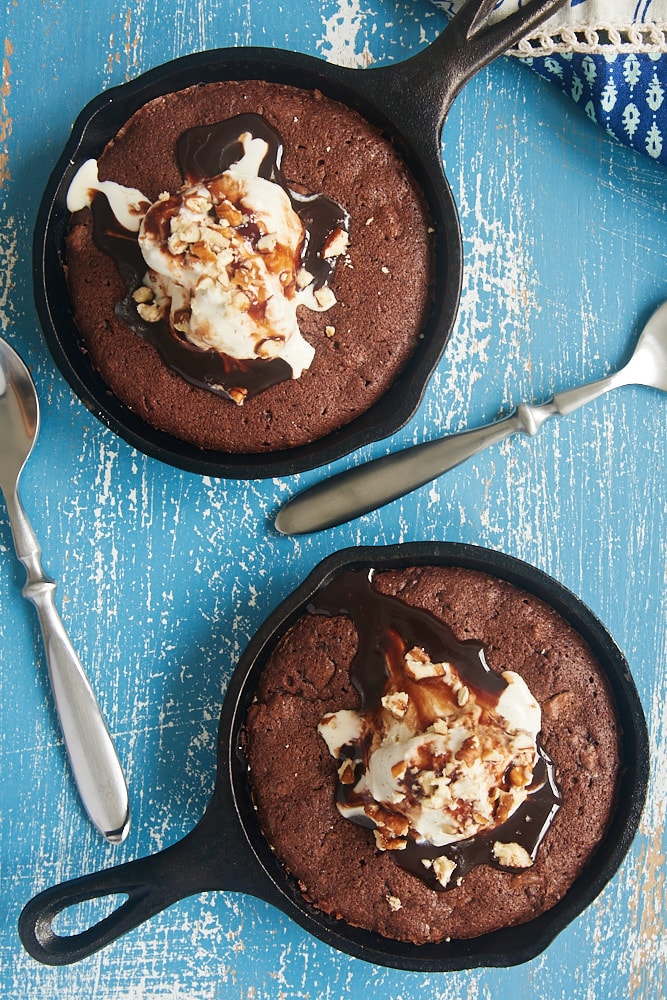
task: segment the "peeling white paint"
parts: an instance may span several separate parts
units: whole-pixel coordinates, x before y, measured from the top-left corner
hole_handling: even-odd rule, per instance
[[[338,65],[354,68],[364,68],[374,62],[369,46],[368,38],[364,36],[368,15],[361,5],[360,0],[337,0],[338,8],[334,14],[322,18],[324,29],[322,40],[318,44],[318,50],[324,58]]]
[[[6,336],[15,317],[12,297],[13,277],[18,261],[17,219],[11,216],[0,222],[0,333]]]

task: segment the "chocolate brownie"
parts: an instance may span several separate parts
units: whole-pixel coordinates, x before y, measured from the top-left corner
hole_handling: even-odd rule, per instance
[[[66,272],[76,321],[92,361],[116,396],[151,425],[200,447],[236,453],[256,453],[291,448],[317,440],[349,422],[372,406],[402,372],[423,330],[433,294],[433,237],[422,192],[392,144],[353,110],[316,92],[259,81],[202,84],[154,100],[139,109],[106,147],[98,160],[99,178],[140,190],[151,202],[184,184],[174,149],[186,130],[241,114],[258,113],[280,134],[284,147],[281,173],[294,191],[321,194],[337,202],[349,214],[349,246],[330,280],[337,304],[321,313],[298,307],[300,332],[316,351],[312,363],[299,378],[289,378],[248,399],[241,406],[188,381],[166,364],[153,346],[118,317],[116,307],[127,291],[114,261],[94,242],[92,214],[88,207],[73,214],[67,241]]]
[[[264,669],[246,722],[245,739],[251,785],[263,833],[309,902],[330,915],[388,937],[415,943],[470,938],[531,920],[558,902],[585,868],[604,835],[614,809],[619,771],[619,726],[613,695],[606,677],[585,641],[562,617],[540,599],[486,573],[460,568],[422,567],[376,573],[372,589],[411,609],[423,609],[450,630],[456,642],[481,644],[489,669],[496,677],[509,669],[521,675],[541,709],[541,744],[554,766],[557,805],[531,863],[517,870],[478,863],[440,892],[397,862],[401,851],[379,850],[372,831],[343,818],[337,807],[339,761],[334,760],[317,728],[328,713],[360,708],[359,690],[350,676],[359,644],[371,651],[362,614],[355,626],[350,615],[337,613],[333,604],[322,613],[305,613],[280,641]]]

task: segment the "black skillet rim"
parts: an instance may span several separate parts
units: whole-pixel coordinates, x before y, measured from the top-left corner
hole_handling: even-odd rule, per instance
[[[545,950],[556,936],[591,904],[617,872],[634,839],[645,802],[649,772],[649,740],[643,708],[626,659],[606,627],[579,598],[552,577],[525,562],[501,552],[463,543],[433,543],[417,542],[381,547],[372,546],[343,549],[324,559],[263,623],[250,641],[232,677],[223,706],[219,728],[218,769],[230,786],[234,806],[248,844],[262,870],[257,872],[257,896],[266,899],[266,877],[272,884],[274,900],[288,915],[308,931],[336,949],[371,963],[399,969],[426,972],[467,970],[480,967],[510,967],[531,960]],[[344,569],[375,567],[378,571],[415,565],[458,566],[485,571],[541,598],[571,624],[588,643],[605,670],[615,696],[620,721],[624,763],[613,820],[589,866],[560,901],[548,911],[528,923],[469,940],[414,946],[349,926],[308,906],[260,833],[247,781],[247,766],[242,749],[241,730],[262,666],[277,642],[304,611],[316,591]]]
[[[33,281],[35,302],[48,349],[65,380],[91,413],[132,447],[167,464],[212,478],[257,479],[293,474],[318,467],[342,457],[360,447],[395,433],[414,415],[451,334],[456,318],[462,281],[462,248],[458,212],[440,161],[429,155],[429,142],[418,152],[364,92],[364,71],[347,69],[307,55],[278,49],[251,47],[210,50],[172,60],[95,97],[80,113],[45,190],[39,208],[33,242]],[[351,423],[307,446],[255,455],[202,450],[149,426],[114,396],[92,366],[73,319],[64,274],[64,238],[68,215],[65,203],[67,189],[79,165],[88,157],[96,156],[137,108],[155,97],[199,83],[227,80],[260,79],[315,89],[350,106],[391,138],[423,190],[435,230],[435,274],[448,276],[446,282],[434,290],[434,302],[418,348],[402,374],[375,405]],[[437,109],[433,109],[433,131],[438,131]]]

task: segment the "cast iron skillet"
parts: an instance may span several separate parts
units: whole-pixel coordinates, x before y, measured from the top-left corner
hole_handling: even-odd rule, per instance
[[[460,296],[463,263],[460,227],[455,204],[443,171],[440,138],[445,117],[460,88],[479,70],[558,9],[567,0],[528,0],[525,6],[493,27],[486,24],[496,0],[469,0],[435,42],[415,56],[394,66],[359,70],[343,68],[304,55],[267,48],[221,49],[180,58],[98,96],[80,113],[64,151],[51,176],[39,210],[33,249],[33,276],[37,308],[50,351],[67,382],[93,414],[136,449],[167,463],[189,471],[220,478],[262,478],[289,474],[322,465],[399,429],[414,413],[453,328]],[[67,222],[66,193],[81,162],[96,157],[138,107],[157,97],[199,83],[256,78],[316,90],[353,108],[393,141],[424,191],[434,225],[437,285],[435,299],[418,349],[400,378],[370,410],[339,430],[312,444],[260,455],[201,450],[149,426],[112,395],[90,363],[73,320],[63,266]]]
[[[618,869],[636,832],[645,798],[648,778],[648,736],[642,708],[626,661],[603,625],[575,596],[541,571],[496,551],[455,543],[414,543],[387,547],[346,549],[325,559],[264,623],[249,644],[233,674],[222,708],[218,738],[217,778],[214,793],[201,821],[185,838],[157,854],[49,888],[28,902],[20,917],[19,932],[27,952],[46,964],[61,965],[84,958],[171,904],[191,894],[214,889],[248,893],[273,904],[316,937],[339,950],[369,962],[407,970],[431,972],[515,965],[533,958],[596,897]],[[615,814],[600,847],[583,874],[557,905],[530,923],[468,940],[417,946],[391,940],[332,918],[309,906],[262,837],[251,800],[241,742],[241,730],[261,672],[275,644],[304,611],[316,591],[344,569],[375,567],[379,570],[413,565],[443,565],[480,569],[512,583],[544,600],[572,625],[589,644],[606,673],[617,701],[621,730],[623,770]],[[127,900],[100,922],[81,933],[67,937],[55,935],[51,922],[63,909],[86,900],[118,893],[127,895]]]

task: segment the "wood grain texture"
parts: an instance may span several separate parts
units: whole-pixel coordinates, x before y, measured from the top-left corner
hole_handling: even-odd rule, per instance
[[[667,993],[665,856],[667,796],[667,398],[646,389],[625,388],[545,427],[536,438],[508,441],[385,509],[322,534],[293,539],[276,536],[271,521],[281,503],[327,470],[271,481],[217,482],[168,468],[130,449],[87,413],[56,370],[39,331],[31,290],[31,238],[39,198],[78,111],[93,96],[173,57],[210,47],[254,44],[288,47],[354,66],[398,60],[433,40],[445,22],[426,0],[302,0],[278,6],[270,0],[121,0],[66,0],[36,4],[6,0],[2,7],[3,70],[0,102],[0,327],[32,367],[42,403],[42,435],[23,477],[23,499],[42,543],[64,618],[102,704],[128,774],[133,814],[132,834],[121,848],[106,847],[84,817],[70,779],[52,708],[36,620],[20,593],[24,573],[14,559],[6,513],[0,508],[0,885],[0,999],[198,1000],[298,998],[427,997],[439,1000],[534,1000],[661,997]],[[20,908],[35,892],[53,883],[154,851],[181,838],[201,816],[213,788],[217,721],[228,678],[248,639],[265,617],[323,557],[342,547],[413,540],[460,540],[502,550],[540,567],[577,594],[605,623],[628,658],[649,722],[652,758],[649,800],[638,837],[621,870],[597,901],[537,959],[516,968],[430,976],[376,968],[331,951],[270,907],[250,897],[211,893],[185,900],[87,961],[62,969],[43,968],[22,952],[15,929]],[[641,323],[667,294],[667,174],[614,142],[555,90],[517,63],[502,58],[473,80],[454,103],[443,132],[443,159],[461,216],[466,265],[460,313],[453,336],[416,416],[397,434],[332,465],[335,471],[396,448],[491,419],[518,403],[605,373],[624,359]]]

